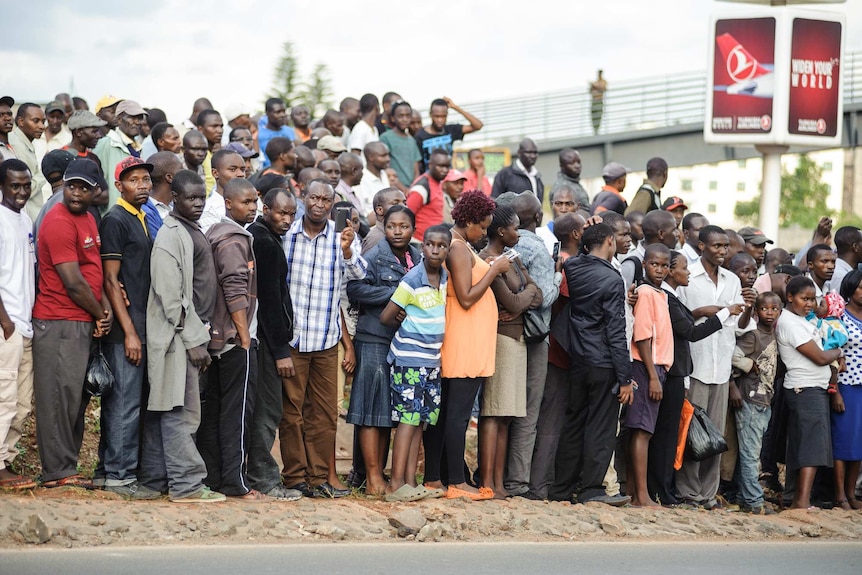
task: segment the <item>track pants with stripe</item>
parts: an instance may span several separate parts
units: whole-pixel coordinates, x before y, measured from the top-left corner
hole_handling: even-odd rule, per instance
[[[202,395],[202,410],[201,423],[197,436],[197,446],[206,465],[207,473],[204,483],[211,489],[229,496],[242,496],[250,491],[246,467],[251,425],[255,401],[254,392],[257,375],[257,341],[253,339],[250,351],[237,346],[217,356],[213,356]]]

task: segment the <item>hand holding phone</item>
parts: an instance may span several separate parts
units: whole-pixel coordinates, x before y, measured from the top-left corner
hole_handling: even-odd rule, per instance
[[[335,230],[339,232],[343,231],[347,226],[350,218],[351,208],[343,207],[339,207],[336,209],[335,226]]]

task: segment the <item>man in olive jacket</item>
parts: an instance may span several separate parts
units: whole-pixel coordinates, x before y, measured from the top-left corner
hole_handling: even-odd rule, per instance
[[[206,194],[203,180],[195,172],[180,170],[172,181],[173,210],[165,219],[153,246],[151,258],[152,278],[147,309],[149,399],[145,422],[139,482],[152,489],[168,491],[172,502],[203,502],[225,501],[225,496],[211,491],[202,484],[207,469],[193,439],[201,420],[199,372],[206,369],[211,360],[206,348],[210,340],[208,322],[214,303],[216,281],[211,250],[197,223],[203,210]]]

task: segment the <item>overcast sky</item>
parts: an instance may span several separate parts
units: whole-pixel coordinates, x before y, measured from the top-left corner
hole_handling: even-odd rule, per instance
[[[293,41],[305,75],[319,62],[329,66],[336,103],[343,97],[394,90],[420,108],[426,108],[432,98],[446,95],[461,103],[568,88],[584,89],[602,67],[611,88],[615,82],[706,69],[709,14],[716,10],[737,11],[739,5],[709,0],[605,0],[601,2],[550,0],[503,2],[496,0],[435,0],[418,2],[257,0],[198,2],[183,0],[150,0],[141,3],[94,0],[69,2],[17,1],[2,3],[3,31],[0,37],[0,91],[20,101],[45,101],[74,84],[74,95],[84,96],[92,107],[104,93],[137,100],[146,107],[161,107],[175,123],[188,116],[194,98],[207,95],[219,109],[237,101],[259,111],[271,85],[282,42]],[[846,52],[862,50],[862,1],[827,7],[847,14]]]

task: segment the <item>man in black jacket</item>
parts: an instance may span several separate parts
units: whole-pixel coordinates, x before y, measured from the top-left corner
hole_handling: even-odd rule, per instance
[[[596,501],[619,507],[629,502],[630,498],[622,495],[608,496],[602,484],[615,446],[618,411],[614,395],[624,405],[632,402],[631,364],[626,340],[625,299],[622,278],[610,263],[617,249],[613,229],[605,224],[595,224],[585,229],[580,244],[587,253],[566,261],[564,268],[569,288],[569,311],[566,324],[556,324],[554,334],[570,355],[572,365],[569,404],[556,458],[555,480],[548,493],[551,500],[570,500],[577,488],[577,502]]]
[[[495,198],[508,191],[519,193],[530,190],[543,203],[544,191],[544,185],[540,174],[535,166],[538,155],[536,144],[530,138],[525,138],[520,144],[517,153],[517,158],[512,164],[500,170],[494,178],[491,196]]]
[[[286,280],[287,272],[286,258],[282,246],[282,237],[289,228],[296,214],[297,206],[295,196],[282,187],[267,191],[264,200],[263,215],[247,228],[254,238],[253,249],[257,263],[260,334],[256,404],[252,422],[247,475],[252,488],[277,499],[290,501],[300,499],[302,495],[298,490],[288,489],[282,485],[279,467],[271,453],[276,431],[282,416],[282,391],[283,379],[295,375],[289,344],[293,336],[293,308]]]

